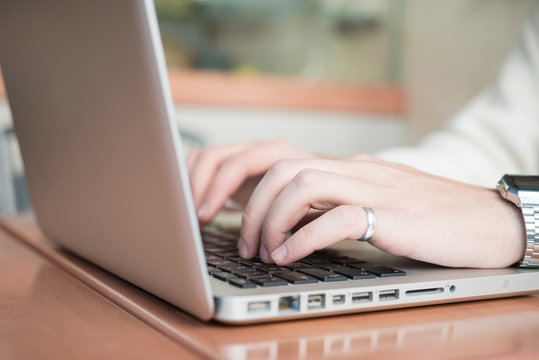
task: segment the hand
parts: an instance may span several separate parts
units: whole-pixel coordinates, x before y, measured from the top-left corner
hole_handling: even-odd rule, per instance
[[[243,257],[253,257],[258,253],[263,261],[286,265],[315,251],[345,239],[356,239],[362,237],[367,227],[366,215],[362,207],[370,207],[376,212],[378,223],[376,233],[369,243],[387,252],[437,264],[455,267],[503,267],[511,265],[521,258],[524,250],[524,231],[522,218],[517,207],[502,199],[495,190],[478,187],[427,174],[405,166],[383,161],[371,156],[362,155],[342,160],[305,159],[280,161],[273,165],[254,192],[246,207],[242,220],[242,231],[239,243],[240,253]],[[303,225],[297,226],[311,210],[320,211],[319,216]],[[286,234],[295,227],[300,227],[287,239]]]
[[[240,204],[244,206],[264,173],[278,160],[285,159],[312,158],[313,155],[299,148],[287,140],[280,140],[268,142],[256,142],[236,145],[232,145],[192,150],[187,159],[187,163],[194,200],[200,222],[203,224],[211,221],[221,209],[230,197]]]

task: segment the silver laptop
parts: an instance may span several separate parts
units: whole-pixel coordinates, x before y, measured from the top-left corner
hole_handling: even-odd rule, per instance
[[[217,227],[203,240],[198,226],[169,87],[166,68],[154,6],[152,0],[1,0],[0,5],[0,61],[16,131],[23,156],[30,193],[37,218],[44,233],[58,244],[203,320],[211,319],[237,324],[358,312],[527,294],[539,290],[539,271],[513,268],[488,270],[448,269],[387,255],[370,246],[344,242],[329,251],[318,252],[286,268],[259,263],[257,259],[243,260],[235,250],[236,233]]]

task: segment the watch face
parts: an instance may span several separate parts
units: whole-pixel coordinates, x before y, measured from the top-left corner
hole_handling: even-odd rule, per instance
[[[527,190],[539,190],[539,176],[526,176],[508,175],[508,180],[510,181],[512,185],[518,189]]]

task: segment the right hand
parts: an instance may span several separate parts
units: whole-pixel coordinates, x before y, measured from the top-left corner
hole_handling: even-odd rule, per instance
[[[187,164],[193,196],[200,223],[205,224],[211,221],[230,198],[242,206],[246,204],[259,181],[270,167],[278,160],[289,159],[314,158],[314,155],[300,148],[285,139],[267,142],[257,142],[196,149],[192,150],[187,159]]]

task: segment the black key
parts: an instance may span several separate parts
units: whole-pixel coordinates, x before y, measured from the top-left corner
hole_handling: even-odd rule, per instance
[[[264,265],[266,264],[257,259],[244,259],[239,261],[241,262],[241,263],[248,266],[254,267]]]
[[[250,280],[251,280],[256,283],[263,286],[273,286],[288,285],[287,281],[277,277],[269,275],[265,275],[267,276],[262,276],[250,278]]]
[[[223,257],[227,257],[239,256],[239,253],[237,249],[234,250],[220,251],[213,252],[215,253],[213,254]]]
[[[239,254],[237,247],[234,245],[218,245],[220,246],[220,250],[213,251],[218,254],[219,254],[227,252],[236,252],[236,254]]]
[[[251,268],[244,265],[241,265],[235,264],[233,265],[223,265],[219,267],[219,269],[230,272],[251,271]]]
[[[280,272],[275,274],[275,276],[282,278],[293,284],[300,284],[315,283],[319,281],[316,279],[304,274],[303,274],[299,272],[289,271],[287,272]]]
[[[219,256],[211,254],[210,255],[206,255],[206,261],[217,260],[222,260],[223,258]]]
[[[256,287],[256,283],[253,282],[249,280],[242,278],[231,278],[230,280],[229,278],[229,283],[235,286],[242,288],[252,288]]]
[[[311,268],[313,269],[299,269],[298,271],[305,274],[312,276],[318,279],[319,280],[326,282],[333,281],[340,281],[347,280],[346,277],[342,276],[342,275],[325,270],[316,268]]]
[[[346,256],[341,256],[343,257],[333,257],[329,259],[330,261],[338,264],[342,264],[344,265],[352,263],[365,263],[364,261]]]
[[[337,269],[346,268],[347,268],[345,265],[332,263],[327,263],[329,264],[316,264],[315,267],[330,271],[337,271]]]
[[[372,264],[363,262],[361,263],[352,263],[346,264],[350,267],[357,268],[357,269],[366,270],[377,269],[386,268],[385,266],[381,265]]]
[[[310,253],[312,254],[308,255],[301,260],[310,260],[319,259],[323,259],[327,260],[327,255],[322,252],[317,252],[313,253]]]
[[[226,259],[231,260],[229,261],[239,262],[244,259],[239,256],[227,256]]]
[[[330,261],[326,258],[317,257],[315,258],[304,258],[300,260],[301,262],[312,265],[325,264],[330,264]]]
[[[208,273],[211,274],[215,272],[221,271],[220,270],[212,266],[208,266]]]
[[[367,270],[372,273],[378,277],[388,277],[401,276],[405,276],[406,274],[405,272],[397,269],[387,268],[376,268],[372,269]]]
[[[235,265],[236,263],[230,261],[225,259],[221,259],[219,260],[211,260],[207,261],[207,264],[218,268],[221,266],[228,265]]]
[[[241,277],[249,279],[249,278],[263,276],[267,276],[268,274],[264,272],[255,270],[250,270],[252,271],[245,271],[237,272],[236,275]]]
[[[263,264],[265,265],[255,266],[256,271],[257,270],[267,272],[267,273],[272,274],[285,271],[289,271],[289,269],[281,266],[270,264]]]
[[[299,262],[295,262],[284,266],[292,270],[296,270],[299,269],[312,267],[313,266],[305,263]]]
[[[321,249],[314,252],[311,255],[328,258],[338,256],[336,251],[332,249],[324,248],[326,249]]]
[[[364,270],[352,268],[343,268],[339,269],[336,269],[335,272],[346,276],[347,278],[355,280],[376,278],[375,277],[375,275],[371,273]]]
[[[229,279],[234,278],[236,278],[236,275],[226,272],[215,272],[211,275],[214,277],[221,280],[226,281]]]

